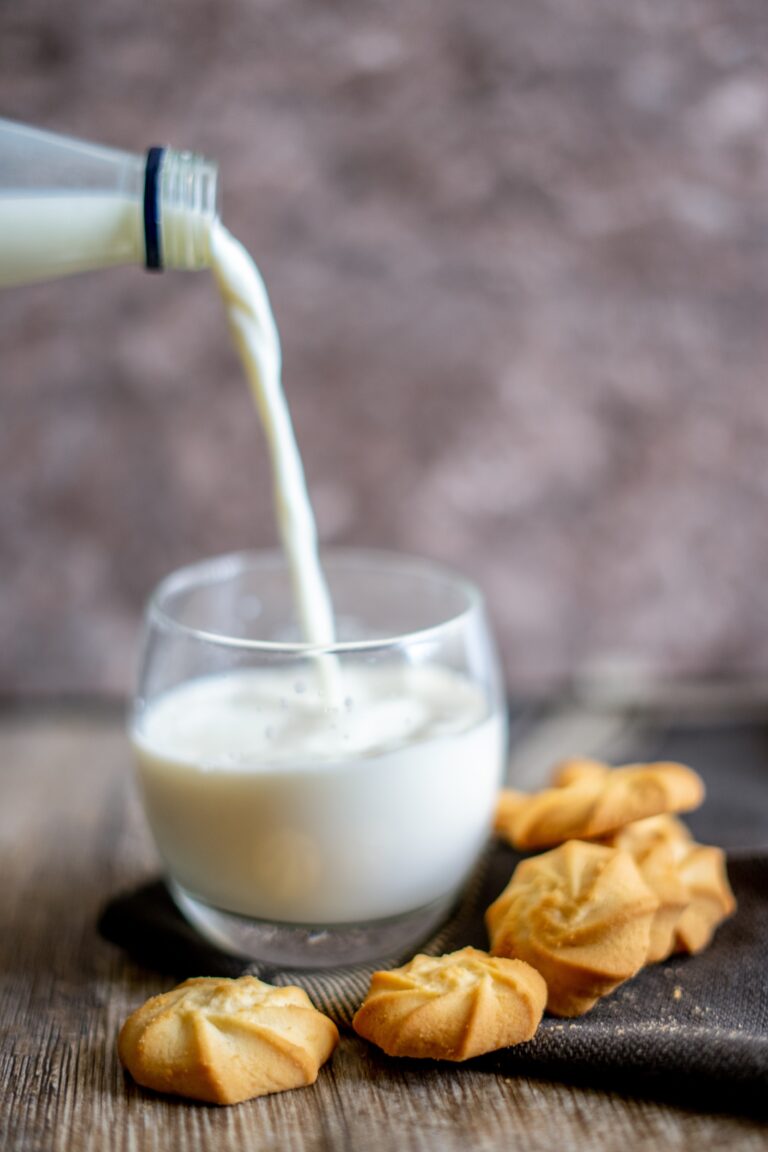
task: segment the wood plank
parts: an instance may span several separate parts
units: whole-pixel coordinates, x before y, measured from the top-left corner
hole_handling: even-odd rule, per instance
[[[314,1087],[220,1109],[157,1097],[138,1089],[120,1070],[115,1051],[116,1033],[124,1017],[148,996],[168,988],[168,981],[133,966],[94,933],[98,908],[112,894],[153,874],[158,868],[133,785],[129,749],[120,723],[109,718],[61,714],[0,718],[0,1038],[0,1147],[15,1152],[101,1151],[146,1152],[188,1148],[322,1151],[360,1148],[396,1152],[527,1150],[694,1149],[721,1147],[748,1152],[765,1148],[765,1131],[747,1118],[698,1114],[651,1102],[465,1068],[428,1067],[390,1060],[353,1036],[347,1036]]]

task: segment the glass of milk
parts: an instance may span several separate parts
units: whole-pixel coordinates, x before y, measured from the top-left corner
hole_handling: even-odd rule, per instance
[[[420,943],[447,915],[486,844],[505,755],[506,716],[499,668],[481,597],[474,585],[433,563],[383,552],[330,549],[321,557],[335,611],[335,644],[321,648],[302,641],[286,561],[280,553],[242,553],[203,561],[174,573],[159,585],[148,606],[140,680],[130,722],[145,810],[176,904],[201,933],[223,948],[268,963],[311,968],[350,964],[397,954]]]

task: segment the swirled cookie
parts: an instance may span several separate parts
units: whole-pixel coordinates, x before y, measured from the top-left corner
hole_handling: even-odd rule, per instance
[[[735,911],[736,903],[728,881],[724,853],[720,848],[697,844],[684,824],[672,816],[660,816],[631,824],[612,836],[609,842],[633,856],[643,877],[659,898],[660,906],[652,927],[648,963],[664,959],[673,951],[699,952],[708,945],[717,926]]]
[[[572,763],[565,773],[565,783],[527,796],[524,802],[517,798],[497,815],[496,828],[516,849],[525,850],[549,847],[571,839],[598,839],[636,820],[664,813],[690,810],[700,804],[704,795],[703,783],[696,773],[684,765],[673,763],[634,764],[602,771],[598,763],[580,761],[575,771]]]
[[[305,992],[297,987],[273,987],[247,975],[237,979],[201,978],[189,979],[169,992],[150,999],[126,1020],[119,1035],[118,1050],[121,1061],[138,1084],[152,1089],[218,1104],[234,1104],[256,1096],[311,1084],[338,1042],[338,1031],[331,1020],[315,1009]]]
[[[630,855],[613,847],[571,840],[555,850],[524,860],[518,865],[506,889],[487,910],[486,919],[494,955],[524,959],[541,973],[548,987],[547,1009],[558,1016],[577,1016],[589,1010],[598,999],[635,974],[644,964],[649,948],[651,926],[659,901],[643,880]]]
[[[645,963],[654,963],[665,959],[673,951],[677,926],[691,899],[689,890],[680,873],[679,864],[681,844],[687,852],[691,844],[690,833],[683,823],[672,815],[661,815],[632,823],[613,835],[607,842],[617,848],[627,852],[633,857],[644,880],[658,897],[659,905],[651,926],[649,949]]]
[[[724,853],[720,848],[692,843],[687,850],[678,849],[678,874],[689,894],[689,902],[676,924],[672,950],[696,953],[704,949],[709,943],[715,930],[721,922],[736,911],[736,901],[728,881]]]
[[[374,973],[367,996],[352,1021],[355,1032],[384,1050],[388,1055],[458,1061],[531,1039],[542,1017],[547,995],[545,982],[539,973],[522,961],[496,958],[469,946],[452,954],[436,957],[418,955],[402,968]]]

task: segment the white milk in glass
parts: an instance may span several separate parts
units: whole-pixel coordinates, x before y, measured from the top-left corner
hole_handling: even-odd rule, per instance
[[[483,693],[465,678],[432,665],[383,669],[363,666],[345,670],[345,701],[332,724],[316,694],[296,694],[294,678],[260,670],[193,680],[161,696],[146,711],[134,735],[148,818],[171,875],[192,895],[218,908],[267,920],[316,924],[374,920],[425,907],[458,887],[466,877],[487,835],[503,754],[504,727],[500,715],[490,714]]]

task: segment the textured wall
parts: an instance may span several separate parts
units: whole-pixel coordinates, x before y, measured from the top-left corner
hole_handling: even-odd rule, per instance
[[[683,674],[768,672],[768,73],[768,12],[763,0],[623,0],[388,0],[165,0],[164,4],[28,0],[0,5],[0,110],[2,114],[138,150],[158,140],[201,149],[221,163],[226,219],[261,261],[284,340],[287,386],[324,540],[421,551],[466,569],[487,592],[513,687],[547,688],[586,666],[630,658]],[[208,275],[151,277],[129,269],[3,292],[0,305],[0,692],[120,691],[130,679],[140,605],[154,581],[170,567],[207,553],[275,541],[264,449]]]

